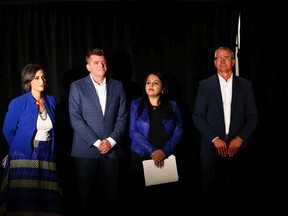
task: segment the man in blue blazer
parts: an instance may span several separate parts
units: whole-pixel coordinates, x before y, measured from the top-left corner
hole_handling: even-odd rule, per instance
[[[73,142],[71,155],[74,159],[80,199],[80,208],[81,214],[95,205],[104,210],[111,211],[115,208],[118,180],[119,160],[123,153],[123,149],[121,145],[120,140],[124,132],[127,119],[126,95],[121,82],[106,76],[107,72],[107,62],[103,50],[97,48],[87,51],[86,58],[86,68],[90,73],[88,76],[73,82],[70,87],[69,102],[69,111],[71,124],[74,130]]]
[[[235,62],[233,51],[227,47],[219,47],[215,52],[214,64],[217,69],[217,74],[213,75],[206,80],[200,81],[198,90],[196,95],[193,116],[193,120],[196,127],[202,136],[201,149],[202,177],[204,205],[210,202],[218,206],[224,205],[229,207],[229,202],[236,203],[237,198],[240,198],[237,193],[243,189],[243,177],[245,173],[245,153],[248,139],[258,124],[258,114],[251,82],[240,77],[233,75],[232,68]]]

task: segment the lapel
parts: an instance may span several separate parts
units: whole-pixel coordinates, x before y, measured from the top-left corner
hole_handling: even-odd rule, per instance
[[[146,104],[143,110],[142,117],[142,118],[144,121],[148,123],[148,125],[150,125],[149,110],[148,106]]]
[[[215,93],[215,97],[217,105],[219,109],[219,111],[223,116],[224,117],[223,103],[222,99],[221,90],[219,78],[217,74],[215,74],[212,79],[213,81],[213,92]]]
[[[91,79],[90,75],[88,75],[84,81],[85,82],[85,86],[87,91],[87,96],[89,99],[94,105],[95,108],[96,106],[96,109],[102,113],[100,102],[97,94],[96,91],[95,87]]]
[[[241,92],[239,89],[239,80],[237,76],[233,76],[232,90],[232,94],[231,109],[231,119],[232,119],[234,112],[235,114],[235,110],[237,107],[237,102],[239,97],[239,93]]]
[[[112,101],[112,98],[114,86],[113,85],[108,77],[106,77],[106,98],[107,96],[106,100],[105,113],[107,113],[107,111]]]

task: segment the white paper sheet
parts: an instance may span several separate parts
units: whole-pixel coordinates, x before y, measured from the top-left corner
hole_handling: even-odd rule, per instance
[[[178,181],[179,179],[177,168],[176,159],[174,155],[170,155],[164,162],[164,166],[165,167],[161,168],[156,167],[153,160],[147,160],[143,161],[144,174],[145,178],[145,182],[146,186],[161,184],[165,183]]]

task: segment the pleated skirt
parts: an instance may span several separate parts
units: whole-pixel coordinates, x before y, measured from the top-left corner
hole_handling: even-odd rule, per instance
[[[1,185],[0,198],[0,216],[7,216],[11,215],[16,216],[56,216],[63,215],[64,210],[62,189],[59,184],[58,173],[54,157],[51,151],[50,142],[44,141],[33,141],[34,148],[32,156],[29,157],[14,149],[10,149],[4,170],[4,174]]]

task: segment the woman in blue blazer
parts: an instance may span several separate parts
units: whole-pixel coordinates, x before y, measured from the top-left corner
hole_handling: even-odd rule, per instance
[[[61,215],[63,212],[63,205],[62,192],[58,183],[58,174],[54,154],[54,136],[55,110],[56,101],[53,96],[45,94],[46,80],[44,71],[41,65],[35,64],[27,64],[22,71],[22,81],[23,89],[28,92],[14,99],[10,102],[3,126],[3,133],[9,146],[9,152],[5,163],[4,178],[2,182],[0,201],[0,215],[15,215],[30,214]]]
[[[142,97],[132,101],[130,109],[130,129],[129,134],[132,141],[131,146],[131,154],[130,181],[132,189],[136,194],[136,196],[145,197],[140,191],[145,188],[145,182],[142,161],[145,160],[152,159],[155,165],[160,169],[165,165],[163,160],[170,156],[181,139],[182,133],[182,125],[180,111],[175,101],[168,100],[168,87],[161,73],[152,71],[153,72],[148,73],[144,80],[144,89]]]

